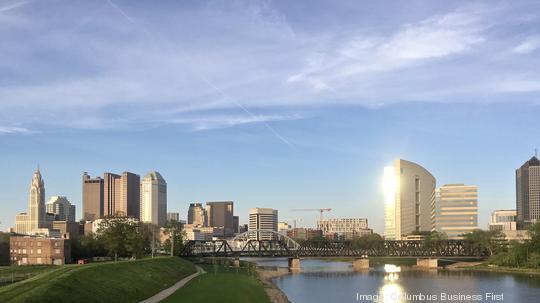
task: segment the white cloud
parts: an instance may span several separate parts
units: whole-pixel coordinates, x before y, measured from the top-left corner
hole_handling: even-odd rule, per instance
[[[23,127],[11,126],[0,126],[0,135],[5,134],[30,134],[35,133],[37,132]]]
[[[365,74],[369,75],[378,72],[387,72],[421,64],[428,59],[440,58],[465,52],[470,50],[485,40],[482,32],[486,28],[480,13],[453,12],[445,15],[430,17],[418,23],[403,25],[396,33],[383,36],[374,36],[370,37],[360,36],[353,37],[342,45],[323,54],[318,52],[308,59],[307,65],[301,72],[293,74],[287,78],[287,83],[305,82],[311,85],[314,90],[319,91],[323,88],[334,87],[333,82]]]
[[[513,48],[513,52],[523,54],[527,54],[535,51],[540,48],[540,36],[531,36],[533,37],[529,37],[518,45]]]
[[[289,121],[303,119],[303,117],[299,115],[210,115],[206,116],[184,117],[166,120],[167,123],[180,124],[187,124],[192,126],[194,131],[198,131],[230,127],[247,124],[256,123],[263,123],[275,121]]]

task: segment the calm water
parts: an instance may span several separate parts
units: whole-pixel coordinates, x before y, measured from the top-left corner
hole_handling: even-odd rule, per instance
[[[436,270],[419,270],[403,267],[401,273],[386,273],[383,267],[364,272],[353,272],[351,263],[319,260],[301,260],[302,272],[275,279],[275,283],[288,297],[291,302],[295,303],[340,302],[524,302],[529,303],[540,302],[540,276],[479,272],[467,272]],[[268,266],[287,266],[287,261],[283,259],[251,259],[258,264]],[[492,293],[500,296],[487,297],[486,293]]]

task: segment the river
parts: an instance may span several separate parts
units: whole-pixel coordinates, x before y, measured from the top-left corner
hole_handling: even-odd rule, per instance
[[[382,266],[364,272],[354,272],[350,262],[331,261],[312,259],[301,259],[301,265],[302,269],[300,273],[287,275],[274,279],[274,283],[285,293],[292,303],[308,303],[329,302],[333,303],[350,302],[522,302],[527,303],[540,302],[540,276],[521,274],[513,274],[471,271],[427,270],[422,270],[404,266],[400,267],[401,272],[390,272]],[[256,264],[266,266],[287,266],[287,259],[250,259]]]

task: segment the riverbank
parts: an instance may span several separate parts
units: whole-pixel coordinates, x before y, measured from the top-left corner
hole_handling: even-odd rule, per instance
[[[444,268],[448,270],[459,271],[474,271],[491,272],[508,273],[515,274],[536,275],[540,276],[540,269],[523,268],[505,267],[501,266],[491,265],[486,262],[460,262]]]
[[[273,283],[273,279],[290,274],[289,269],[284,267],[257,267],[257,273],[261,281],[264,285],[265,291],[269,298],[272,303],[290,303],[287,297],[283,291]]]

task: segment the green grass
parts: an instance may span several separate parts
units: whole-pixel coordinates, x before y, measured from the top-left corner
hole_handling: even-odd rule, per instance
[[[188,261],[174,257],[163,257],[165,258],[147,259],[133,261],[98,263],[83,265],[72,265],[62,266],[55,269],[26,280],[0,288],[0,302],[45,302],[114,302],[118,303],[125,302],[139,302],[172,285],[182,278],[196,272],[193,264]]]
[[[237,269],[229,267],[219,266],[211,266],[202,266],[208,273],[204,274],[193,279],[189,283],[161,302],[164,303],[183,302],[196,303],[218,302],[223,303],[271,303],[264,290],[264,286],[256,276],[254,269],[249,270],[245,267]]]
[[[53,270],[57,268],[56,266],[48,265],[37,265],[33,266],[4,266],[0,267],[0,287],[7,284],[11,284],[12,282],[16,282],[27,279],[42,273]]]

